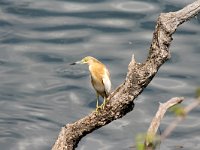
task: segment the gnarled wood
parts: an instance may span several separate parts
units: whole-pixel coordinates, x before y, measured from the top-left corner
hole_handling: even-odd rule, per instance
[[[159,16],[153,37],[152,43],[150,48],[148,57],[146,61],[141,64],[136,62],[133,57],[128,67],[128,72],[124,83],[119,86],[108,98],[109,101],[104,110],[101,110],[99,114],[92,113],[85,117],[71,124],[67,124],[66,126],[62,128],[60,133],[52,149],[53,150],[73,150],[77,145],[83,136],[109,123],[112,121],[122,117],[133,109],[134,105],[134,100],[143,90],[150,82],[157,72],[160,66],[170,58],[169,46],[172,40],[172,35],[175,31],[178,26],[192,17],[198,14],[200,10],[200,0],[195,2],[176,12],[163,13]]]

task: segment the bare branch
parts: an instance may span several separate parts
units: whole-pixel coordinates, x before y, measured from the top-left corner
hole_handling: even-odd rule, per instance
[[[157,72],[160,66],[169,59],[170,55],[169,51],[169,47],[172,40],[172,35],[175,31],[178,26],[192,17],[198,14],[200,10],[200,0],[195,2],[176,12],[173,12],[162,14],[158,17],[156,28],[153,37],[152,43],[149,51],[149,55],[145,63],[141,63],[143,64],[137,63],[133,58],[128,67],[128,72],[124,83],[119,86],[108,98],[109,101],[106,106],[104,110],[100,110],[99,114],[94,113],[94,112],[83,118],[71,124],[67,124],[66,126],[62,128],[60,133],[52,149],[53,150],[73,150],[78,144],[82,137],[91,132],[111,122],[112,121],[122,117],[133,109],[134,105],[134,100],[143,90],[150,82]]]
[[[182,102],[184,98],[182,97],[175,97],[171,99],[164,103],[160,103],[159,109],[158,110],[154,118],[153,118],[149,128],[147,132],[147,135],[145,141],[145,145],[146,149],[152,149],[151,147],[153,146],[152,142],[153,142],[156,136],[157,131],[160,125],[161,121],[164,116],[164,115],[169,108],[173,106]]]
[[[159,139],[156,135],[158,128],[160,125],[162,119],[164,115],[167,110],[168,109],[173,106],[177,104],[182,102],[183,100],[183,98],[181,97],[176,97],[171,99],[170,100],[163,104],[160,104],[159,108],[155,116],[152,121],[148,130],[147,133],[144,145],[145,146],[145,150],[154,150],[156,147],[156,142],[158,141],[162,141],[171,134],[174,129],[175,129],[178,124],[184,120],[186,115],[192,110],[198,106],[200,105],[200,98],[196,100],[192,103],[183,109],[181,109],[182,115],[180,115],[167,127]]]
[[[166,128],[161,137],[161,140],[163,140],[167,137],[168,137],[178,124],[184,120],[186,115],[192,110],[198,106],[200,105],[200,98],[196,100],[192,103],[183,109],[184,116],[182,115],[183,116],[179,116]]]

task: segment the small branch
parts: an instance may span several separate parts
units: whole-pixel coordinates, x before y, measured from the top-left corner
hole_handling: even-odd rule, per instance
[[[128,72],[125,80],[108,98],[109,101],[106,106],[104,110],[101,110],[99,114],[92,113],[85,117],[71,124],[67,124],[66,126],[62,128],[60,133],[52,149],[53,150],[73,150],[78,144],[82,137],[103,126],[109,123],[114,120],[121,118],[129,112],[134,109],[134,100],[144,89],[150,82],[153,78],[157,72],[160,66],[166,62],[170,57],[169,47],[171,43],[172,39],[172,35],[175,31],[178,26],[192,17],[196,15],[200,12],[200,0],[195,2],[176,12],[165,13],[160,15],[158,19],[151,46],[149,51],[149,55],[146,61],[141,64],[134,61],[134,56],[128,67]]]
[[[145,142],[145,146],[150,149],[152,148],[149,148],[153,146],[153,145],[152,141],[153,142],[156,136],[157,131],[160,125],[161,121],[164,116],[164,115],[169,108],[173,106],[182,102],[184,98],[182,97],[175,97],[171,99],[164,103],[160,103],[159,109],[158,110],[154,118],[153,118],[149,128],[147,132],[147,134]]]
[[[160,125],[162,119],[164,115],[167,110],[168,109],[173,106],[177,104],[182,102],[183,100],[183,98],[181,97],[177,97],[170,99],[170,100],[163,104],[160,104],[159,108],[155,116],[152,121],[148,130],[147,133],[144,145],[145,146],[145,150],[153,150],[157,147],[156,146],[155,142],[160,141],[162,141],[168,137],[176,127],[178,124],[184,120],[186,115],[192,110],[198,106],[200,105],[200,98],[199,98],[192,103],[186,107],[180,112],[182,112],[181,114],[183,115],[178,116],[165,130],[159,139],[157,139],[156,135],[158,128]]]
[[[200,105],[200,98],[196,100],[195,101],[183,109],[183,111],[184,115],[180,116],[179,116],[166,128],[161,137],[161,140],[163,140],[167,137],[168,137],[178,124],[184,120],[186,115],[192,110],[198,106]]]

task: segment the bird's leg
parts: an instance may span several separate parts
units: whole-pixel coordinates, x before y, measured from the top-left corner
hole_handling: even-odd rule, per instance
[[[96,96],[97,96],[96,109],[95,111],[98,112],[98,110],[101,106],[98,105],[99,98],[99,94],[97,92]]]
[[[101,106],[100,106],[103,110],[107,102],[107,98],[105,97],[104,96],[104,100]]]

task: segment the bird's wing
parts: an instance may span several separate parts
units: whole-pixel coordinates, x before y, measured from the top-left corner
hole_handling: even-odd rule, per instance
[[[109,77],[109,73],[106,69],[107,73],[107,75],[104,75],[103,78],[103,83],[105,87],[106,94],[110,94],[109,93],[111,89],[111,82]]]

